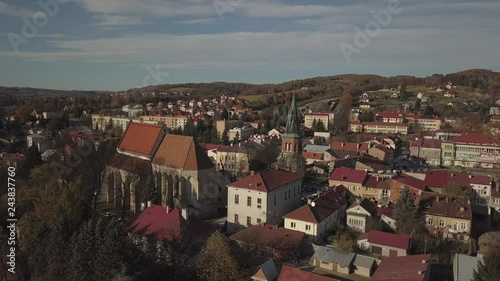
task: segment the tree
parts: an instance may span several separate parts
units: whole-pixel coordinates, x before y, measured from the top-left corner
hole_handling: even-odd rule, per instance
[[[345,230],[345,231],[338,232],[335,236],[333,240],[333,244],[334,248],[340,251],[346,252],[350,252],[354,250],[356,246],[355,238],[349,231]]]
[[[420,99],[416,99],[414,106],[414,111],[417,112],[420,110],[421,106],[421,101]]]
[[[222,133],[221,138],[221,144],[224,145],[228,145],[230,144],[229,135],[228,137],[228,132],[226,130]]]
[[[344,92],[340,98],[338,109],[335,120],[336,126],[340,131],[345,132],[348,130],[351,116],[352,102],[352,97],[350,92]]]
[[[142,194],[142,202],[145,202],[150,201],[154,204],[159,205],[161,202],[161,197],[160,192],[157,187],[156,187],[153,179],[149,179],[149,180]]]
[[[497,251],[489,251],[484,254],[483,260],[478,263],[477,270],[474,270],[473,277],[473,281],[495,281],[499,279],[500,273],[500,253]]]
[[[229,113],[227,109],[225,107],[222,111],[221,115],[221,119],[224,120],[229,120]]]
[[[417,208],[413,197],[408,187],[405,186],[395,204],[394,214],[396,222],[396,225],[398,232],[409,235],[415,230],[419,223],[417,216]]]
[[[400,91],[399,95],[401,100],[406,101],[407,101],[408,97],[407,96],[406,84],[404,82],[400,87]]]
[[[314,118],[310,129],[315,130],[317,126],[317,120],[318,119]]]
[[[319,119],[316,125],[316,129],[315,127],[314,131],[319,132],[325,132],[326,130],[326,129],[325,125],[321,119]]]
[[[239,139],[240,135],[239,137],[239,132],[236,132],[235,136],[233,140],[234,145],[235,144],[238,144],[240,141],[240,137]]]
[[[220,233],[218,232],[213,234],[207,241],[205,245],[202,249],[196,263],[196,266],[198,277],[207,281],[214,281],[237,280],[239,276],[240,269],[236,260],[232,255],[230,246],[225,237]]]
[[[443,193],[444,194],[456,196],[468,196],[469,194],[468,190],[461,187],[459,183],[455,182],[450,182],[444,187],[442,191]]]

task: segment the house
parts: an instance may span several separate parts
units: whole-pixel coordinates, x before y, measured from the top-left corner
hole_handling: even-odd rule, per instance
[[[424,180],[418,178],[414,176],[407,173],[403,173],[396,176],[391,179],[389,183],[391,188],[390,195],[390,200],[394,202],[398,199],[403,189],[407,187],[415,199],[420,194],[427,189],[425,183],[424,185]]]
[[[302,178],[295,174],[284,170],[273,168],[269,168],[243,178],[228,185],[227,210],[227,232],[232,233],[237,232],[247,226],[263,223],[282,224],[284,215],[299,207],[301,203],[301,188]]]
[[[370,281],[430,281],[430,263],[431,257],[430,253],[425,255],[416,255],[397,257],[389,257],[382,260],[375,273]]]
[[[345,274],[356,274],[362,276],[371,277],[377,266],[377,262],[375,258],[370,257],[350,252],[346,252],[338,251],[330,247],[320,246],[315,246],[315,252],[311,259],[313,265],[316,267],[338,273]]]
[[[410,143],[410,155],[421,158],[425,161],[431,165],[435,166],[439,166],[441,163],[441,151],[442,141],[434,139],[417,139]]]
[[[279,276],[277,280],[278,281],[340,281],[339,279],[335,279],[301,270],[299,269],[283,265]]]
[[[232,177],[240,178],[246,176],[250,174],[250,161],[255,155],[255,149],[245,143],[239,143],[234,145],[226,146],[221,146],[217,149],[216,154],[216,171],[225,171],[229,173]]]
[[[472,227],[472,212],[470,203],[470,199],[464,196],[456,196],[446,195],[430,192],[423,192],[418,201],[418,211],[422,218],[422,221],[433,235],[440,237],[466,241],[469,240]]]
[[[375,226],[375,219],[377,207],[374,203],[367,199],[363,199],[358,203],[353,204],[352,206],[347,209],[347,219],[346,217],[347,226],[362,232],[364,233]]]
[[[289,213],[284,216],[284,224],[285,228],[300,231],[305,233],[307,238],[312,241],[316,242],[331,230],[335,224],[345,217],[346,210],[348,201],[340,194],[333,189],[331,189],[313,201],[311,200],[305,205]]]
[[[368,174],[366,170],[360,170],[352,169],[344,167],[340,167],[335,169],[332,173],[329,178],[329,186],[334,187],[338,185],[343,185],[348,188],[351,193],[359,197],[359,194],[367,177]]]
[[[407,256],[411,245],[411,240],[410,236],[405,235],[395,234],[374,230],[370,230],[367,237],[363,236],[358,239],[358,247],[362,250],[364,250],[376,255],[393,257],[400,256]]]
[[[453,263],[453,273],[454,281],[473,281],[474,273],[477,269],[479,262],[483,260],[480,256],[474,257],[462,254],[454,254]]]
[[[355,168],[358,170],[366,170],[370,172],[375,172],[382,171],[386,170],[389,166],[389,163],[385,162],[385,161],[370,157],[359,157],[356,162]]]
[[[382,224],[381,227],[388,227],[391,231],[396,231],[396,222],[394,214],[394,209],[391,207],[378,207],[377,210],[377,217],[380,217],[379,225]]]
[[[302,153],[303,157],[306,161],[306,165],[308,165],[312,164],[317,161],[323,161],[324,159],[324,154],[322,153],[317,153],[313,152],[303,151]]]
[[[273,129],[269,131],[267,135],[270,137],[276,137],[280,138],[282,136],[282,132],[281,134],[278,130],[275,129]]]
[[[45,139],[45,137],[41,135],[37,134],[31,134],[33,135],[29,135],[26,137],[26,141],[27,147],[35,146],[36,148],[38,145],[38,143]]]
[[[237,242],[243,249],[254,250],[264,254],[272,255],[275,258],[281,260],[296,260],[300,257],[302,248],[305,238],[305,234],[299,231],[291,230],[271,224],[261,223],[249,227],[234,234],[229,237],[232,240]]]
[[[206,152],[208,157],[214,162],[215,162],[217,151],[221,146],[222,145],[209,144],[199,143],[200,147]]]
[[[389,163],[392,163],[393,160],[394,150],[382,145],[373,145],[375,146],[369,148],[367,154],[382,161]]]
[[[274,263],[273,259],[268,259],[265,263],[261,264],[257,270],[253,275],[251,278],[252,280],[261,281],[275,281],[279,274]]]

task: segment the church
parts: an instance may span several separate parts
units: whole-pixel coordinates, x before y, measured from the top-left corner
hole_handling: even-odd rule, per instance
[[[226,203],[228,180],[215,170],[214,165],[193,137],[168,134],[165,126],[131,122],[118,146],[117,151],[107,169],[106,178],[103,190],[103,194],[107,202],[134,212],[140,211],[142,194],[146,186],[152,182],[161,195],[161,205],[166,206],[187,209],[190,214],[200,218],[208,218],[224,211]]]
[[[296,173],[298,176],[303,177],[305,168],[305,161],[302,155],[302,134],[300,128],[300,119],[294,94],[293,96],[291,106],[288,112],[286,127],[285,132],[282,136],[281,152],[277,160],[274,165],[277,168],[288,171],[292,173]]]

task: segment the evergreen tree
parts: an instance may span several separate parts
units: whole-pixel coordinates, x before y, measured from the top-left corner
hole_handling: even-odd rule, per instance
[[[70,274],[69,273],[70,280],[83,281],[94,280],[94,275],[95,269],[94,267],[95,245],[94,224],[92,220],[91,220],[84,223],[79,230],[73,236],[71,243],[71,248],[72,252],[69,264]]]
[[[263,133],[263,129],[262,122],[259,121],[258,126],[257,124],[257,129],[256,129],[258,134],[262,134]]]
[[[239,276],[239,266],[232,254],[229,244],[221,233],[215,233],[207,240],[206,244],[201,251],[196,263],[196,266],[198,277],[207,281],[226,281],[237,280]]]
[[[474,270],[473,277],[473,281],[495,281],[499,280],[500,274],[500,255],[499,251],[490,251],[485,253],[483,257],[483,261],[480,261],[478,264],[477,270]]]
[[[229,145],[230,143],[229,137],[227,132],[226,130],[222,133],[221,138],[221,144],[224,145]]]
[[[417,209],[414,198],[413,198],[409,188],[405,186],[395,204],[394,217],[395,215],[396,225],[398,232],[409,235],[418,227],[419,223],[417,216]]]
[[[403,83],[400,88],[400,99],[404,101],[407,101],[408,97],[407,96],[406,85]]]
[[[186,123],[184,127],[183,133],[181,134],[188,136],[195,136],[195,127],[193,119],[189,118],[188,118]]]
[[[235,136],[233,140],[234,145],[235,144],[238,144],[240,141],[239,136],[240,138],[239,133],[240,132],[236,132]]]
[[[318,120],[318,122],[317,122],[315,131],[320,132],[325,132],[326,130],[325,124],[324,124],[322,120]]]
[[[47,266],[45,269],[45,280],[65,281],[69,273],[68,270],[68,262],[70,255],[68,249],[70,245],[70,239],[74,229],[70,223],[63,217],[60,217],[55,226],[50,233],[47,239],[48,240],[45,254],[45,258],[47,262]]]
[[[227,109],[225,107],[222,111],[221,115],[221,119],[224,120],[229,120],[229,113]]]
[[[35,167],[41,164],[42,164],[41,155],[38,150],[34,143],[33,145],[26,150],[26,160],[27,166],[30,170]]]
[[[314,118],[310,129],[314,130],[315,131],[317,127],[317,120],[315,117],[315,120]]]

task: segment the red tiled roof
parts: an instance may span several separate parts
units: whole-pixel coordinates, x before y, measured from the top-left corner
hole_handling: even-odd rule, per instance
[[[340,281],[340,280],[327,277],[300,270],[300,269],[293,268],[285,265],[284,264],[279,275],[277,281],[293,281],[297,280],[304,281]]]
[[[385,118],[402,118],[403,116],[404,115],[400,112],[380,112],[376,114],[376,117]]]
[[[324,153],[318,153],[303,151],[302,153],[304,158],[307,159],[323,160]]]
[[[402,249],[408,250],[410,246],[410,236],[390,233],[374,230],[370,230],[368,237],[368,242],[371,243],[386,246]]]
[[[347,204],[347,200],[340,194],[335,191],[336,190],[331,189],[317,199],[312,202],[315,203],[310,205],[308,204],[303,206],[285,215],[284,218],[286,218],[308,222],[315,223],[319,223],[327,218],[337,210],[346,204]]]
[[[258,244],[258,245],[274,249],[280,251],[292,253],[296,253],[300,248],[305,238],[305,234],[299,231],[291,230],[271,224],[257,224],[244,229],[230,236],[230,239],[248,244]]]
[[[426,185],[424,181],[406,174],[401,174],[391,179],[394,181],[396,181],[403,184],[423,191],[425,190],[427,185]]]
[[[478,175],[474,176],[467,173],[454,173],[444,170],[430,170],[426,172],[425,185],[431,187],[436,187],[441,188],[445,187],[450,183],[455,183],[459,184],[462,188],[469,188],[471,183],[474,184],[479,184],[490,185],[492,181],[490,176]]]
[[[215,231],[215,228],[205,222],[195,219],[189,219],[189,223],[182,217],[181,212],[177,209],[172,209],[167,214],[166,207],[163,206],[154,205],[148,207],[131,219],[124,222],[123,226],[127,232],[146,237],[152,237],[159,240],[170,241],[174,239],[179,238],[183,235],[208,235]]]
[[[384,215],[390,218],[393,218],[394,208],[388,207],[378,207],[377,210],[377,216],[380,217],[383,215]]]
[[[222,145],[209,144],[201,143],[199,144],[202,149],[206,151],[211,150],[218,150],[221,146]]]
[[[500,146],[500,143],[481,133],[467,133],[469,134],[464,134],[460,136],[454,137],[452,140],[453,143],[475,144],[479,145],[483,145]]]
[[[364,143],[350,142],[338,142],[334,141],[330,143],[330,146],[332,150],[352,151],[354,152],[365,151],[369,148],[369,143],[363,142]]]
[[[411,147],[416,147],[431,148],[440,149],[442,141],[441,140],[429,139],[419,139],[421,140],[416,140],[411,143],[410,146]]]
[[[430,214],[442,216],[452,218],[457,218],[461,219],[472,220],[472,214],[470,202],[469,198],[463,196],[459,196],[443,195],[438,193],[430,192],[423,192],[418,200],[419,212],[425,214]],[[463,208],[463,211],[460,209]]]
[[[365,180],[367,176],[367,171],[363,170],[359,170],[351,169],[344,167],[340,167],[335,169],[332,173],[329,178],[329,180],[346,182],[362,184]]]
[[[284,185],[302,179],[298,175],[284,170],[272,168],[268,168],[268,169],[260,171],[254,175],[250,175],[243,178],[230,184],[229,187],[238,188],[242,188],[256,190],[263,192],[269,192],[274,190]]]
[[[124,135],[118,146],[119,150],[127,152],[131,152],[141,154],[145,156],[151,157],[155,152],[155,145],[165,130],[164,126],[148,124],[144,123],[130,122]]]
[[[194,139],[193,137],[168,134],[164,138],[152,160],[152,163],[160,165],[188,170],[201,170],[213,168],[213,164],[207,155]]]
[[[368,177],[365,183],[364,184],[365,187],[372,188],[378,188],[379,184],[383,181],[383,179],[376,176],[368,176]]]
[[[426,276],[430,275],[429,271],[431,255],[427,254],[428,255],[416,255],[397,257],[388,257],[383,259],[371,279],[371,281],[424,281]]]

